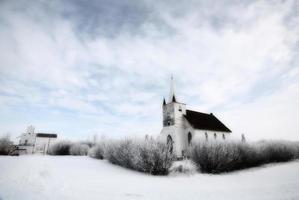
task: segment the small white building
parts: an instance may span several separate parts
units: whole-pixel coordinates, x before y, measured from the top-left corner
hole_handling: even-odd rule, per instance
[[[193,139],[205,141],[212,140],[224,140],[228,138],[231,132],[231,130],[224,125],[213,113],[208,114],[187,109],[185,103],[178,102],[175,96],[173,85],[173,78],[171,78],[171,88],[169,102],[166,103],[165,98],[164,98],[162,107],[163,111],[163,128],[160,134],[159,138],[164,141],[169,145],[169,151],[173,152],[178,158],[185,156],[188,149],[192,144]]]
[[[26,133],[23,133],[20,137],[18,147],[20,155],[21,154],[31,154],[38,153],[45,154],[47,153],[50,146],[51,145],[55,142],[57,138],[57,134],[51,133],[35,133],[34,128],[33,126],[29,126],[27,129]]]

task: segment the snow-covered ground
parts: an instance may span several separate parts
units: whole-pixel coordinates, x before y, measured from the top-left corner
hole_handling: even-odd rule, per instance
[[[240,199],[244,200],[249,199],[299,199],[299,161],[287,163],[268,165],[260,168],[256,168],[223,175],[209,175],[203,174],[157,177],[144,174],[125,169],[111,164],[106,161],[92,159],[88,157],[59,156],[30,156],[8,157],[0,156],[0,200],[15,199],[29,200],[64,199],[100,199],[104,200],[109,199],[160,199],[183,200],[202,199],[206,200],[211,199]]]

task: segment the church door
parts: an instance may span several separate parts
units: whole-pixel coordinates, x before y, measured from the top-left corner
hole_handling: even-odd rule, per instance
[[[192,145],[191,144],[192,139],[192,135],[189,131],[188,136],[188,146]]]

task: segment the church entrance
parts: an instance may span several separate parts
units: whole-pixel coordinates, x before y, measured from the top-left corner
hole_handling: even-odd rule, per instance
[[[188,146],[191,146],[192,136],[192,135],[189,131],[188,136]]]

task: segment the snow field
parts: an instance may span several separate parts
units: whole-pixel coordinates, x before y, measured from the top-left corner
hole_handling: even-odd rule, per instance
[[[273,164],[227,174],[217,175],[198,174],[173,176],[153,176],[137,172],[113,165],[106,161],[94,159],[84,156],[47,156],[29,155],[16,157],[0,156],[0,199],[6,200],[15,199],[30,200],[51,199],[101,199],[105,200],[124,199],[132,200],[137,199],[166,199],[177,200],[186,199],[190,200],[195,199],[240,199],[244,200],[251,199],[299,199],[299,160],[287,163]]]

